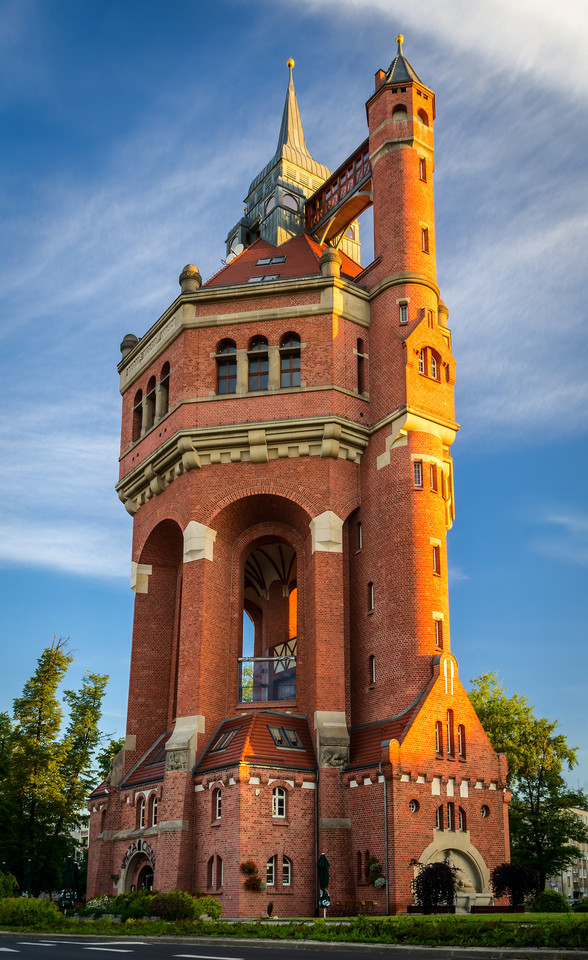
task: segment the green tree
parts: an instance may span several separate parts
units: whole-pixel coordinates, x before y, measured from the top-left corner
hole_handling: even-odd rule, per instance
[[[92,786],[91,771],[94,754],[101,737],[99,727],[102,700],[107,680],[106,676],[86,673],[79,691],[66,690],[62,695],[69,709],[69,721],[62,737],[63,711],[57,692],[73,659],[67,648],[67,640],[55,639],[42,653],[33,676],[25,684],[21,698],[15,699],[12,723],[6,715],[0,718],[0,806],[6,815],[0,838],[0,858],[22,883],[29,877],[33,892],[58,886],[64,859],[76,851],[70,831],[84,819],[83,806]]]
[[[110,771],[110,766],[113,759],[120,751],[123,747],[125,742],[125,736],[118,738],[112,738],[108,740],[101,750],[97,751],[96,758],[97,767],[96,774],[98,779],[102,780],[106,778]]]
[[[527,698],[517,693],[509,698],[496,674],[490,672],[475,679],[469,697],[495,750],[506,755],[508,763],[508,785],[513,795],[509,813],[512,860],[537,870],[543,888],[547,879],[580,856],[581,852],[575,844],[588,841],[588,829],[573,811],[573,807],[587,808],[588,799],[583,792],[570,790],[564,780],[563,769],[571,770],[577,762],[577,748],[569,748],[565,736],[556,732],[558,722],[536,717]]]

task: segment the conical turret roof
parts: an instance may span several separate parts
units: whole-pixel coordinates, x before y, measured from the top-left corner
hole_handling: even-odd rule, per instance
[[[424,85],[423,82],[410,63],[402,53],[402,44],[405,38],[401,35],[397,35],[396,40],[398,45],[397,54],[390,66],[386,75],[385,83],[403,83],[416,81]]]

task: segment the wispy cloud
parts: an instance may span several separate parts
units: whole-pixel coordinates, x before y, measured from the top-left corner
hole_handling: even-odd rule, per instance
[[[544,523],[548,529],[545,533],[534,540],[533,545],[534,549],[545,556],[562,563],[588,567],[588,514],[580,511],[573,512],[569,512],[549,515],[545,517]]]

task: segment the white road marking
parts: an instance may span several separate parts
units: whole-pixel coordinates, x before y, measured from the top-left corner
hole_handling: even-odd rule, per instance
[[[83,949],[105,952],[128,953],[133,953],[133,949],[113,948],[101,946],[88,946]]]
[[[203,955],[185,954],[172,955],[177,958],[190,958],[190,960],[243,960],[243,958],[230,958],[224,957]]]
[[[10,952],[19,953],[20,951],[15,950],[11,948],[1,947],[0,948],[0,952]]]

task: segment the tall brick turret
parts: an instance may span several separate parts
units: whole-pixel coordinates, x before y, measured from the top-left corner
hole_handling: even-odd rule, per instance
[[[205,283],[192,263],[180,273],[180,295],[141,339],[125,336],[119,368],[123,404],[119,496],[133,519],[132,584],[135,600],[126,743],[107,780],[92,793],[89,895],[140,886],[205,890],[221,899],[227,916],[257,916],[269,896],[279,916],[315,913],[317,853],[325,852],[332,865],[331,901],[371,900],[379,912],[403,910],[411,900],[412,862],[451,858],[461,871],[460,908],[490,901],[489,869],[508,857],[504,760],[496,757],[467,699],[449,643],[446,536],[453,519],[454,364],[445,308],[436,283],[433,190],[435,97],[403,55],[400,36],[397,55],[367,101],[369,136],[333,174],[307,152],[291,74],[277,152],[249,187],[247,216],[229,234],[227,264]],[[357,216],[373,203],[375,260],[364,268],[349,256],[359,256]],[[240,864],[253,859],[268,885],[263,895],[247,886]],[[386,885],[371,885],[379,871]]]

